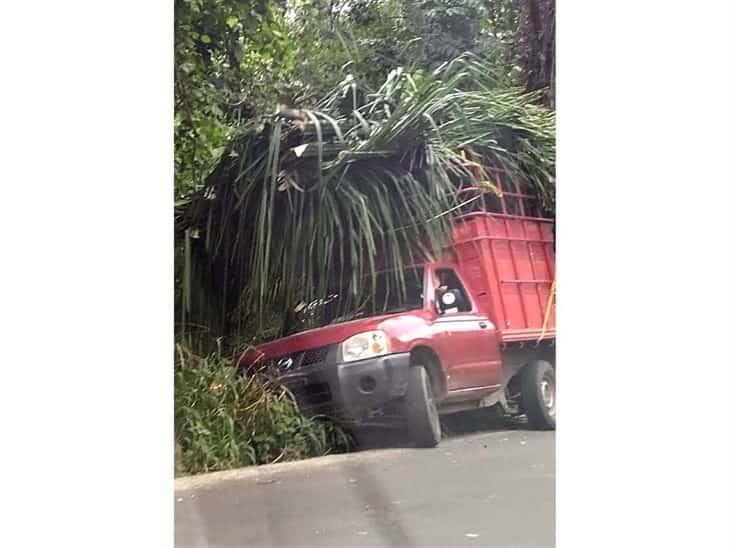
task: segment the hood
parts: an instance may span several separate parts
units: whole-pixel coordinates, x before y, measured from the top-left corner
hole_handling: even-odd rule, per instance
[[[300,351],[340,343],[355,334],[370,330],[382,328],[381,323],[385,321],[415,314],[420,316],[421,310],[410,311],[364,318],[329,325],[304,331],[257,346],[252,354],[258,356],[262,354],[269,359]]]

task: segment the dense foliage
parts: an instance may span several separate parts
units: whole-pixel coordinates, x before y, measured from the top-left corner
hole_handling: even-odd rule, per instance
[[[175,369],[175,430],[177,453],[176,472],[180,474],[214,471],[250,465],[292,460],[347,450],[350,443],[349,436],[327,419],[307,418],[300,414],[292,397],[284,388],[257,376],[240,376],[226,359],[214,354],[204,359],[197,356],[178,344]]]
[[[468,54],[429,72],[410,73],[395,69],[375,93],[364,94],[351,75],[324,96],[314,110],[290,111],[287,118],[277,114],[261,132],[252,128],[236,141],[209,180],[207,187],[178,211],[178,230],[185,231],[189,267],[183,280],[185,311],[191,312],[194,299],[213,311],[224,331],[241,330],[251,315],[261,321],[271,309],[292,312],[300,302],[310,302],[349,287],[356,293],[378,266],[387,264],[400,270],[413,256],[432,257],[446,241],[453,216],[466,204],[457,195],[458,188],[478,185],[486,192],[495,191],[486,165],[502,165],[511,180],[540,194],[546,207],[552,204],[554,188],[554,112],[533,103],[535,97],[518,89],[499,86],[490,69]],[[295,319],[286,315],[275,336],[289,331]]]
[[[491,66],[504,85],[523,85],[529,90],[543,90],[539,100],[550,103],[554,95],[554,0],[497,0],[489,2],[463,0],[175,0],[175,194],[181,196],[200,188],[244,123],[257,124],[281,102],[290,106],[313,107],[328,91],[350,73],[366,91],[375,91],[391,70],[402,66],[406,71],[431,70],[469,50]]]
[[[241,121],[250,119],[258,114],[258,108],[270,108],[276,101],[272,94],[278,81],[293,68],[293,58],[291,42],[278,4],[267,0],[175,0],[175,156],[176,190],[178,194],[183,194],[200,186],[220,158],[235,128]]]

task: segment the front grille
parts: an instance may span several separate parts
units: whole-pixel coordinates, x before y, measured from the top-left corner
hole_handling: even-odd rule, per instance
[[[333,345],[327,345],[270,358],[261,364],[261,369],[274,376],[279,376],[281,381],[291,392],[300,407],[305,413],[310,409],[314,410],[332,402],[332,395],[329,385],[316,370],[306,374],[306,370],[325,363],[328,353]]]
[[[288,373],[303,368],[323,364],[332,345],[330,345],[320,347],[292,353],[269,359],[264,365],[272,368],[281,373]]]
[[[301,360],[300,367],[304,367],[312,365],[317,365],[324,362],[327,356],[330,346],[321,347],[306,351],[304,351]]]

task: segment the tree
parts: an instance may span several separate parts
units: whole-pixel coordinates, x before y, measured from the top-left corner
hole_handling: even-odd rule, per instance
[[[423,14],[424,27],[423,34],[425,59],[424,64],[425,69],[432,69],[457,57],[464,52],[475,50],[478,31],[478,18],[480,3],[476,0],[424,0],[419,3]]]
[[[555,5],[554,0],[527,0],[526,5],[526,18],[521,30],[523,47],[522,58],[522,64],[524,68],[524,85],[529,91],[538,90],[545,90],[544,101],[548,104],[554,105],[555,83]]]
[[[292,39],[296,45],[294,69],[289,80],[291,100],[300,106],[313,105],[328,91],[350,73],[361,87],[373,92],[391,70],[400,66],[411,67],[416,46],[413,42],[415,35],[409,30],[402,12],[400,0],[298,0],[291,3],[287,13],[287,24]]]
[[[233,130],[241,121],[254,118],[271,108],[275,101],[271,99],[271,90],[281,75],[291,71],[293,62],[291,41],[284,29],[281,7],[271,0],[175,0],[175,186],[177,195],[183,195],[201,187],[206,177],[219,160],[233,135]]]

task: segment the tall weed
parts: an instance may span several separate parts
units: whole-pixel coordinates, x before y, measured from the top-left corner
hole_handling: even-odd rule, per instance
[[[349,450],[350,440],[343,430],[326,418],[309,418],[301,414],[291,394],[283,386],[257,375],[246,376],[238,374],[228,359],[215,354],[204,357],[197,356],[182,345],[177,345],[175,369],[175,410],[176,474],[192,474],[274,462],[294,460]]]

